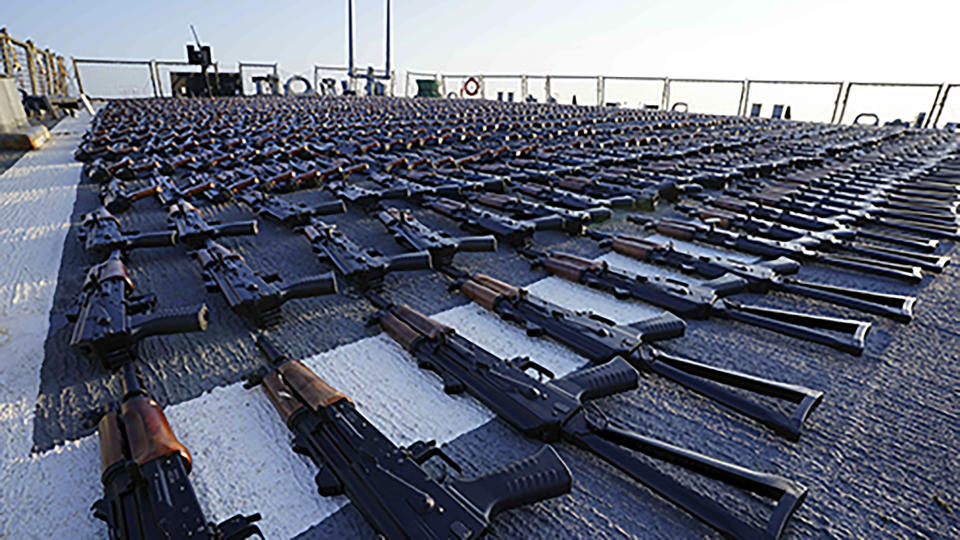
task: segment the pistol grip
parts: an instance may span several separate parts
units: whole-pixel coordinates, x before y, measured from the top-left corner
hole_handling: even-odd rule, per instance
[[[488,520],[498,513],[502,511],[568,493],[572,486],[572,479],[569,469],[552,447],[546,445],[534,454],[483,476],[471,479],[455,479],[450,482],[452,488],[478,508]]]

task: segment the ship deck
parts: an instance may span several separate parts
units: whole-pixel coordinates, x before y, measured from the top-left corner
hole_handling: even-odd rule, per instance
[[[790,442],[660,378],[642,375],[639,389],[600,400],[595,405],[609,417],[642,433],[761,471],[774,472],[807,485],[809,495],[785,530],[784,538],[960,537],[960,361],[960,267],[950,264],[942,274],[914,286],[804,265],[800,277],[919,297],[916,318],[907,325],[876,317],[861,357],[728,321],[689,321],[685,336],[660,343],[663,349],[717,365],[823,390],[826,395],[797,442]],[[0,175],[0,441],[0,538],[106,538],[106,529],[87,509],[102,494],[97,435],[89,413],[119,397],[120,376],[72,353],[67,345],[71,326],[64,317],[92,260],[76,238],[81,215],[97,206],[96,186],[84,180],[72,153],[91,119],[85,114],[56,124],[46,148],[23,156]],[[146,340],[139,361],[146,385],[195,459],[191,477],[207,517],[218,522],[238,513],[261,512],[265,538],[371,537],[373,532],[345,497],[319,497],[314,484],[315,466],[290,450],[289,433],[260,389],[243,389],[243,378],[264,363],[253,346],[251,330],[231,312],[219,294],[206,294],[198,271],[182,246],[132,252],[129,266],[138,290],[157,293],[159,310],[206,301],[212,314],[208,331]],[[485,472],[534,452],[540,445],[517,434],[471,397],[445,395],[436,377],[418,368],[409,354],[366,322],[375,309],[355,295],[342,294],[290,302],[284,306],[284,323],[271,331],[272,339],[354,400],[360,410],[398,445],[434,439],[469,473]],[[507,512],[493,520],[491,537],[697,538],[717,536],[711,529],[590,455],[561,443],[556,448],[575,476],[572,493]],[[447,280],[435,271],[389,274],[384,294],[434,316],[501,357],[529,356],[559,376],[584,366],[587,361],[552,341],[533,338],[446,288]],[[505,245],[497,254],[458,254],[458,267],[506,279],[568,308],[590,309],[623,323],[635,322],[659,311],[646,305],[612,298],[548,276]],[[281,273],[286,281],[325,271],[301,237],[263,220],[257,237],[223,240],[259,271]],[[374,219],[354,209],[329,219],[355,240],[389,254],[404,252]],[[599,248],[592,240],[539,231],[535,243],[541,249],[559,248],[629,269],[652,268]],[[712,481],[689,478],[702,492],[757,520],[769,509]],[[749,298],[767,306],[862,318],[862,313],[772,293]],[[144,230],[164,229],[166,214],[159,204],[149,201],[123,216],[125,227]],[[252,217],[244,207],[229,203],[204,206],[205,213],[225,221]],[[456,223],[403,202],[426,224],[457,234]],[[620,214],[595,228],[603,231],[637,232]],[[956,245],[946,242],[941,253],[953,256]]]

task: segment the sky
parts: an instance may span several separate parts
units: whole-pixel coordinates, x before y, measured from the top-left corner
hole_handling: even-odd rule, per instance
[[[606,0],[468,0],[458,1],[394,0],[393,5],[393,68],[433,72],[562,74],[718,78],[842,80],[916,82],[960,82],[960,64],[949,59],[957,49],[956,26],[960,16],[960,1],[916,0],[908,2],[847,0],[651,0],[628,1]],[[184,45],[192,40],[188,25],[195,24],[203,42],[211,44],[222,69],[235,69],[237,61],[279,62],[282,74],[304,73],[312,78],[311,65],[344,65],[346,61],[346,1],[288,1],[280,3],[247,0],[138,2],[103,0],[97,2],[36,0],[26,3],[7,2],[0,10],[0,21],[15,38],[29,39],[67,56],[142,59],[184,59]],[[356,0],[357,65],[383,67],[384,0]],[[594,93],[595,81],[575,89],[581,98]]]

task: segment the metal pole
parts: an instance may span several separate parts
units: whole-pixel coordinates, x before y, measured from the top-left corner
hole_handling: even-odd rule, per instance
[[[31,40],[29,40],[25,43],[27,44],[26,51],[29,77],[31,86],[31,94],[37,95],[37,85],[35,69],[35,48]]]
[[[485,79],[483,75],[478,76],[480,83],[480,98],[482,99],[486,99],[485,92],[486,87],[485,84]]]
[[[278,63],[273,63],[273,71],[274,79],[271,90],[273,95],[279,95],[280,93],[279,80]]]
[[[348,76],[352,81],[354,74],[354,0],[347,0],[347,8],[348,12],[347,17],[348,33]]]
[[[528,94],[528,79],[526,75],[521,75],[521,91],[520,102],[526,102]]]
[[[847,81],[846,86],[846,90],[843,96],[842,104],[840,110],[839,116],[836,121],[836,124],[842,124],[842,120],[845,113],[846,108],[848,100],[853,83]]]
[[[670,95],[670,81],[669,77],[664,77],[663,82],[663,86],[661,102],[661,110],[667,110],[669,106]]]
[[[81,95],[85,93],[83,88],[77,61],[73,58],[71,58],[72,62],[73,62],[74,74],[77,84],[78,90]]]
[[[602,75],[597,76],[597,105],[601,107],[604,103],[604,79]]]
[[[738,116],[745,116],[747,112],[749,96],[750,81],[745,78],[742,84],[742,88],[740,100],[740,105],[737,112]]]
[[[385,76],[390,77],[391,73],[390,63],[391,57],[390,53],[391,31],[391,0],[386,0],[386,13],[385,17],[386,21],[385,42],[385,65],[384,72]]]
[[[548,74],[545,78],[545,102],[550,102],[551,94],[551,79],[549,75]]]
[[[926,128],[930,127],[930,123],[942,92],[944,91],[947,85],[946,81],[939,86],[936,94],[933,101],[933,104],[928,115],[927,116],[924,123],[921,127]]]
[[[157,92],[159,97],[164,97],[163,90],[162,86],[163,82],[159,68],[160,63],[154,60],[154,70],[155,76],[157,83]],[[172,85],[171,86],[171,97],[174,97]]]
[[[410,75],[409,71],[405,73],[404,98],[405,97],[409,97]]]
[[[951,84],[948,84],[945,89],[941,98],[940,106],[936,114],[936,116],[932,121],[932,128],[936,129],[940,118],[945,106],[949,92],[955,85]]]
[[[10,53],[13,50],[9,43],[9,36],[5,28],[0,29],[0,53],[2,53],[4,61],[4,67],[6,75],[14,76],[13,69],[13,65]]]
[[[156,63],[155,58],[149,61],[148,69],[150,73],[150,77],[152,86],[154,93],[154,97],[160,97],[158,92],[157,83]]]
[[[243,67],[243,63],[238,61],[238,76],[240,84],[240,92],[241,96],[246,95],[244,90]]]

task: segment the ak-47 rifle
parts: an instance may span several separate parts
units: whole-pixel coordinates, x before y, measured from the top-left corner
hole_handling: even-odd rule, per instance
[[[912,318],[916,297],[881,293],[861,289],[842,287],[785,277],[798,272],[800,265],[796,261],[783,257],[751,264],[720,257],[692,254],[677,250],[672,243],[663,243],[628,235],[614,235],[591,230],[587,233],[593,238],[600,241],[601,247],[611,247],[614,251],[642,262],[670,268],[708,280],[704,284],[721,296],[743,292],[764,292],[776,290],[825,301],[903,322],[909,322]],[[729,279],[733,275],[740,279]]]
[[[121,180],[114,179],[104,186],[100,192],[100,199],[103,206],[113,213],[120,213],[124,212],[130,208],[134,202],[159,194],[162,190],[162,186],[158,184],[154,184],[129,193]]]
[[[668,354],[648,344],[652,339],[683,332],[686,327],[682,320],[668,312],[634,325],[624,326],[590,312],[574,312],[533,295],[527,291],[483,274],[467,275],[449,268],[446,273],[456,278],[455,284],[465,296],[508,321],[518,324],[531,336],[547,336],[565,345],[595,364],[602,364],[621,356],[638,370],[655,373],[674,381],[770,428],[791,440],[799,439],[803,422],[822,399],[822,392],[800,386],[762,378],[732,370],[720,368],[689,359]],[[778,398],[795,404],[795,410],[788,415],[768,406],[747,399],[723,385],[770,398]]]
[[[111,369],[131,359],[134,353],[133,349],[136,343],[144,338],[156,335],[202,331],[206,329],[208,318],[207,307],[202,304],[198,307],[162,314],[147,315],[156,306],[156,296],[152,294],[135,296],[131,294],[134,286],[121,259],[121,251],[115,250],[105,262],[92,267],[87,273],[82,289],[74,305],[66,315],[67,319],[75,323],[71,337],[70,345],[102,363],[105,368]]]
[[[495,237],[491,235],[454,238],[446,233],[437,231],[429,228],[416,219],[409,211],[403,211],[393,208],[381,206],[381,210],[375,215],[393,236],[395,240],[406,248],[416,251],[428,251],[435,268],[442,268],[452,263],[454,255],[458,252],[491,252],[497,250],[497,242]]]
[[[801,262],[809,261],[845,269],[887,277],[913,283],[919,283],[923,278],[922,270],[916,266],[885,262],[838,254],[827,254],[819,253],[801,244],[756,237],[717,228],[712,225],[670,218],[653,219],[648,216],[636,215],[628,215],[627,220],[649,230],[678,240],[698,242],[727,249],[737,250],[767,259],[785,257]]]
[[[220,291],[226,299],[231,309],[250,320],[258,327],[267,327],[278,323],[281,318],[280,306],[288,300],[337,293],[337,284],[333,273],[327,273],[295,281],[282,288],[273,284],[281,279],[277,274],[262,276],[251,269],[239,254],[213,241],[208,239],[204,248],[193,252],[202,269],[203,277],[208,291]]]
[[[313,217],[344,213],[346,209],[344,202],[339,200],[318,203],[311,205],[304,203],[293,203],[279,197],[256,191],[247,191],[238,195],[236,198],[248,206],[260,216],[285,225],[294,226],[305,225]]]
[[[378,534],[385,538],[476,538],[489,527],[491,520],[498,512],[569,493],[572,482],[570,472],[555,451],[547,445],[531,456],[479,477],[434,477],[420,466],[430,458],[438,457],[461,475],[460,467],[432,441],[418,441],[407,447],[397,447],[357,410],[350,398],[331,387],[301,362],[287,359],[272,343],[260,337],[257,344],[275,367],[262,377],[264,392],[294,435],[293,446],[295,452],[309,457],[320,470],[314,479],[322,496],[346,495]]]
[[[122,231],[118,218],[109,212],[106,207],[101,206],[97,209],[82,216],[81,228],[78,232],[78,238],[88,253],[102,258],[117,250],[125,253],[137,248],[158,247],[165,247],[174,245],[176,241],[176,234],[171,231],[140,233],[136,231]]]
[[[256,220],[252,220],[221,224],[217,221],[209,221],[205,220],[199,210],[189,202],[182,200],[170,206],[168,212],[168,226],[176,232],[177,241],[198,250],[208,240],[225,236],[232,236],[255,235],[258,231],[258,225]]]
[[[530,201],[517,196],[494,193],[484,193],[482,194],[470,194],[463,197],[468,201],[505,212],[515,219],[531,219],[531,220],[560,218],[561,222],[560,228],[569,234],[578,236],[583,234],[588,224],[603,221],[611,217],[612,213],[608,208],[598,207],[583,211],[578,211],[554,207],[544,204]]]
[[[700,285],[687,284],[676,279],[631,273],[624,270],[611,268],[607,263],[593,261],[565,253],[545,253],[521,248],[520,253],[533,259],[532,265],[542,267],[552,275],[611,294],[620,299],[636,299],[667,310],[683,318],[704,319],[711,317],[730,319],[801,339],[817,343],[859,356],[863,351],[865,337],[872,324],[868,322],[813,315],[746,304],[719,296],[712,290]],[[725,280],[738,280],[737,276],[730,276]]]
[[[873,232],[850,226],[851,221],[828,219],[796,211],[782,210],[762,205],[758,203],[729,197],[719,197],[713,198],[704,196],[697,199],[703,202],[712,205],[714,209],[720,209],[748,217],[761,219],[771,223],[773,229],[777,231],[778,239],[792,239],[803,235],[804,231],[827,234],[838,240],[865,240],[876,241],[908,247],[917,251],[933,253],[939,245],[939,240],[918,237],[911,235]],[[687,205],[677,205],[678,210],[686,211]]]
[[[655,439],[616,425],[597,410],[587,410],[586,401],[634,389],[638,386],[638,372],[622,358],[617,357],[603,365],[592,367],[555,380],[550,371],[528,358],[501,359],[458,334],[453,328],[439,323],[408,306],[394,306],[378,298],[370,298],[382,311],[377,317],[384,330],[415,357],[418,367],[438,373],[448,394],[467,392],[489,408],[501,419],[524,435],[545,442],[566,441],[606,461],[633,479],[722,533],[735,538],[778,538],[792,514],[805,498],[806,487],[777,475],[754,471]],[[724,507],[648,464],[632,452],[638,452],[774,500],[776,505],[769,521],[762,528],[746,521]],[[533,378],[526,372],[532,369],[538,372],[539,378]]]
[[[530,183],[517,183],[512,186],[517,192],[534,197],[556,206],[585,211],[599,207],[605,207],[623,209],[631,209],[634,204],[633,198],[626,196],[617,196],[603,199],[599,199],[564,190],[558,189],[545,185]]]
[[[95,517],[107,523],[109,538],[119,540],[159,540],[197,538],[213,540],[239,540],[255,536],[263,538],[255,522],[260,520],[259,513],[246,516],[238,514],[219,524],[207,522],[188,476],[192,465],[192,459],[188,450],[175,436],[161,408],[143,389],[131,364],[127,364],[124,375],[123,396],[118,410],[112,410],[102,417],[98,425],[102,472],[103,496],[92,505]]]
[[[422,251],[391,256],[386,256],[373,248],[362,248],[334,226],[314,218],[302,231],[311,244],[314,252],[322,262],[329,262],[352,284],[360,290],[380,288],[387,273],[398,271],[424,270],[433,268],[430,251]]]
[[[160,203],[164,206],[170,206],[175,204],[180,201],[185,201],[217,187],[216,182],[210,181],[200,181],[196,183],[181,187],[176,184],[171,177],[160,176],[156,180],[154,184],[160,188],[156,194]]]
[[[491,212],[478,209],[466,203],[455,201],[445,198],[437,198],[425,197],[422,202],[422,206],[457,221],[462,229],[472,233],[492,234],[502,241],[514,246],[528,245],[535,231],[542,230],[559,230],[563,224],[563,220],[558,216],[540,218],[533,220],[516,220]]]
[[[898,249],[872,244],[855,243],[839,238],[828,232],[809,232],[755,218],[745,217],[728,211],[708,209],[685,205],[675,205],[678,210],[698,218],[708,224],[715,224],[725,229],[775,240],[795,243],[819,252],[846,252],[865,259],[918,267],[926,271],[940,274],[950,261],[949,257]]]

